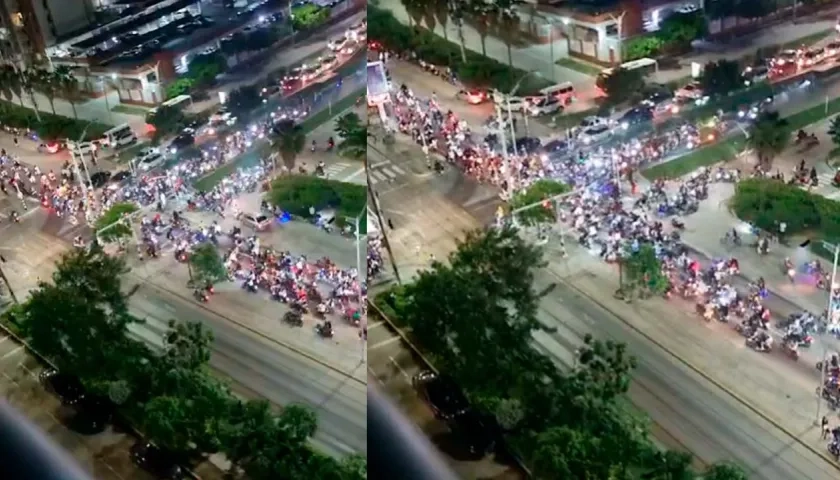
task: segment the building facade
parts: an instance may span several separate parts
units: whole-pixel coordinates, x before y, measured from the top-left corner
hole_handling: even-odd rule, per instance
[[[22,66],[33,62],[40,63],[46,61],[45,51],[56,43],[60,37],[85,28],[92,24],[94,19],[88,0],[0,0],[0,52],[5,62],[14,62]]]

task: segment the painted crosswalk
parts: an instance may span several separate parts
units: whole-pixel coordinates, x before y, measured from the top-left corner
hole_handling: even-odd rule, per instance
[[[834,173],[829,171],[822,171],[817,173],[818,183],[817,187],[801,187],[813,193],[818,194],[831,199],[840,200],[840,188],[833,186]]]
[[[384,182],[392,182],[408,173],[399,166],[392,164],[389,162],[384,162],[382,163],[370,166],[370,182],[375,185]]]

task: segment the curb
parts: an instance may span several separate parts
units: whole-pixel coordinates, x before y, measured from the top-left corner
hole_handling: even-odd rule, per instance
[[[136,277],[141,280],[138,284],[178,298],[191,305],[201,308],[212,315],[223,319],[259,337],[289,350],[328,369],[362,385],[368,385],[365,381],[359,379],[350,373],[340,368],[334,366],[309,353],[303,351],[291,345],[273,338],[253,328],[216,311],[211,309],[203,304],[194,302],[189,298],[183,295],[158,286],[145,279]]]
[[[840,473],[840,467],[835,460],[802,440],[795,434],[775,421],[752,403],[722,384],[695,365],[679,356],[671,349],[667,347],[631,323],[623,319],[623,317],[597,299],[587,294],[572,284],[560,279],[566,286],[591,301],[611,314],[630,329],[656,346],[675,360],[713,385],[765,421],[772,425],[779,431],[789,438],[828,463]]]

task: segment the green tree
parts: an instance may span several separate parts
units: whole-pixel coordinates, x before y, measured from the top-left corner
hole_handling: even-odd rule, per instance
[[[228,97],[226,104],[232,113],[239,117],[243,117],[247,115],[262,104],[262,98],[259,89],[254,85],[247,85],[231,91]]]
[[[357,114],[352,112],[341,116],[336,121],[336,131],[341,139],[341,141],[338,145],[338,151],[341,155],[358,160],[362,160],[366,157],[367,149],[368,132],[366,124],[363,123]]]
[[[191,371],[199,371],[209,364],[213,334],[200,323],[196,322],[180,322],[171,319],[168,323],[168,329],[163,338],[163,354],[161,358],[163,363],[162,368],[173,370],[177,369]]]
[[[520,400],[515,398],[511,398],[507,399],[502,399],[495,408],[495,418],[500,427],[507,431],[514,430],[521,422],[525,415],[525,410]]]
[[[609,76],[604,77],[599,86],[603,89],[607,96],[608,103],[611,105],[617,105],[629,101],[645,88],[644,76],[637,70],[629,70],[622,68],[615,68]]]
[[[0,69],[0,89],[2,89],[3,95],[7,101],[11,101],[16,96],[21,107],[24,107],[23,100],[23,88],[22,90],[23,79],[19,70],[13,66],[7,65],[2,65]]]
[[[664,45],[663,39],[655,35],[645,35],[632,38],[625,41],[623,46],[622,53],[624,60],[628,61],[643,58],[655,57],[659,55]]]
[[[188,94],[192,89],[196,81],[192,78],[187,77],[177,78],[174,82],[168,84],[166,88],[166,98],[171,99],[181,95]]]
[[[499,12],[497,20],[497,33],[505,45],[507,50],[508,65],[513,68],[512,53],[512,47],[522,40],[522,33],[520,29],[521,19],[513,8],[502,8]]]
[[[761,113],[748,132],[747,144],[756,152],[759,161],[759,165],[768,171],[771,169],[773,159],[787,147],[790,139],[790,133],[787,120],[781,117],[778,112],[771,111]]]
[[[665,18],[661,23],[657,36],[662,39],[664,45],[683,46],[688,46],[693,40],[703,37],[707,32],[706,18],[701,11],[688,13],[674,13]]]
[[[656,452],[652,459],[653,468],[641,477],[652,480],[694,480],[694,475],[691,469],[692,455],[688,453],[672,450],[668,450],[664,452]]]
[[[42,69],[36,69],[32,71],[35,90],[45,96],[50,104],[51,110],[54,115],[56,114],[54,102],[59,92],[60,85],[53,72]]]
[[[627,352],[626,344],[609,341],[600,341],[587,334],[583,340],[583,344],[578,350],[577,368],[570,378],[576,386],[577,393],[606,402],[612,402],[626,393],[629,388],[632,370],[636,368],[637,360]]]
[[[568,427],[552,427],[537,436],[536,442],[537,447],[533,455],[534,474],[537,479],[573,478],[584,480],[591,480],[612,478],[611,465],[613,458],[604,454],[603,449],[599,440],[586,432],[579,431]]]
[[[739,466],[726,462],[716,463],[704,472],[703,476],[703,480],[747,480],[748,478],[747,474]]]
[[[279,177],[272,182],[267,198],[269,203],[293,215],[307,218],[311,216],[310,209],[317,211],[330,208],[335,209],[337,217],[354,217],[364,210],[367,204],[367,189],[362,185],[336,181],[309,175],[291,175]]]
[[[136,204],[124,202],[125,203],[117,203],[103,213],[95,222],[96,235],[98,239],[108,242],[116,241],[123,238],[131,237],[133,234],[131,223],[126,217],[138,211],[139,209]]]
[[[186,118],[181,108],[175,106],[161,105],[152,113],[147,114],[146,119],[146,123],[153,126],[155,128],[153,142],[158,143],[165,137],[172,135],[180,131],[186,122]]]
[[[293,171],[295,166],[297,156],[302,152],[305,146],[306,138],[303,128],[298,124],[292,120],[285,120],[274,125],[272,139],[272,144],[275,151],[282,160],[285,166],[289,171]]]
[[[838,147],[840,147],[840,115],[833,117],[830,123],[828,131],[833,143]]]
[[[642,245],[638,251],[633,252],[621,261],[620,284],[620,294],[629,299],[636,296],[647,298],[653,295],[662,295],[670,284],[668,278],[662,271],[661,261],[657,258],[655,249],[650,245]]]
[[[317,429],[317,418],[314,412],[307,407],[297,404],[289,404],[284,407],[278,419],[278,424],[291,441],[299,444],[303,444],[309,440],[315,433]]]
[[[191,270],[192,283],[197,286],[201,286],[209,284],[215,284],[228,278],[228,272],[223,260],[215,245],[211,243],[202,243],[193,249],[189,257],[189,262]]]
[[[541,223],[553,223],[557,221],[556,203],[546,199],[571,191],[568,185],[552,180],[543,179],[536,182],[525,190],[515,194],[510,203],[511,210],[514,210],[544,201],[544,205],[531,208],[516,214],[516,220],[526,225],[535,225]]]
[[[723,59],[715,62],[710,62],[705,65],[700,79],[700,83],[705,94],[712,96],[723,96],[739,89],[743,86],[740,65],[735,61],[727,60]]]
[[[482,56],[487,57],[486,46],[486,40],[493,28],[496,18],[498,18],[498,11],[495,5],[479,0],[470,0],[468,6],[473,25],[480,38]]]
[[[41,80],[41,76],[37,70],[27,70],[23,71],[19,71],[20,85],[22,91],[28,95],[32,104],[32,109],[38,121],[41,122],[41,119],[38,106],[35,95],[36,92]]]
[[[366,458],[359,454],[353,454],[345,457],[342,461],[342,466],[343,472],[342,479],[347,480],[360,480],[368,478],[367,469]]]
[[[273,434],[276,427],[276,420],[267,401],[259,400],[250,400],[246,402],[240,402],[232,406],[229,420],[222,432],[222,451],[231,463],[232,473],[239,469],[259,452],[263,451],[273,441]]]
[[[330,10],[326,8],[313,4],[303,4],[292,8],[291,13],[291,21],[295,30],[298,31],[314,28],[324,23],[329,18]]]
[[[54,68],[53,75],[54,79],[57,85],[57,93],[64,97],[70,105],[75,119],[78,119],[76,104],[79,100],[81,95],[80,85],[71,68],[65,65],[59,65]]]
[[[410,21],[412,21],[415,27],[420,27],[427,7],[427,2],[424,0],[400,0],[409,17]]]

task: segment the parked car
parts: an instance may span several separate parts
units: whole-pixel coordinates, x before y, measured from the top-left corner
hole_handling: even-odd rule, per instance
[[[469,408],[469,403],[463,392],[453,379],[445,375],[439,375],[430,371],[425,371],[413,376],[412,383],[437,417],[443,420],[451,420],[465,413]]]
[[[74,405],[80,402],[85,396],[84,388],[80,380],[73,375],[63,374],[52,368],[46,368],[39,374],[39,379],[46,389],[56,395],[64,405]]]
[[[165,162],[165,158],[161,154],[157,154],[143,159],[136,164],[136,168],[142,171],[146,172],[151,170],[160,166]]]
[[[75,407],[76,412],[67,421],[67,427],[78,433],[85,435],[95,435],[104,431],[112,420],[115,410],[115,405],[108,399],[102,396],[88,395],[83,398]]]
[[[90,179],[89,186],[95,189],[103,187],[108,183],[112,175],[110,171],[101,171],[91,174]]]
[[[187,478],[186,472],[180,465],[182,459],[172,453],[158,447],[150,443],[138,443],[130,448],[130,454],[133,462],[141,468],[151,473],[156,477],[165,480],[181,480]]]

